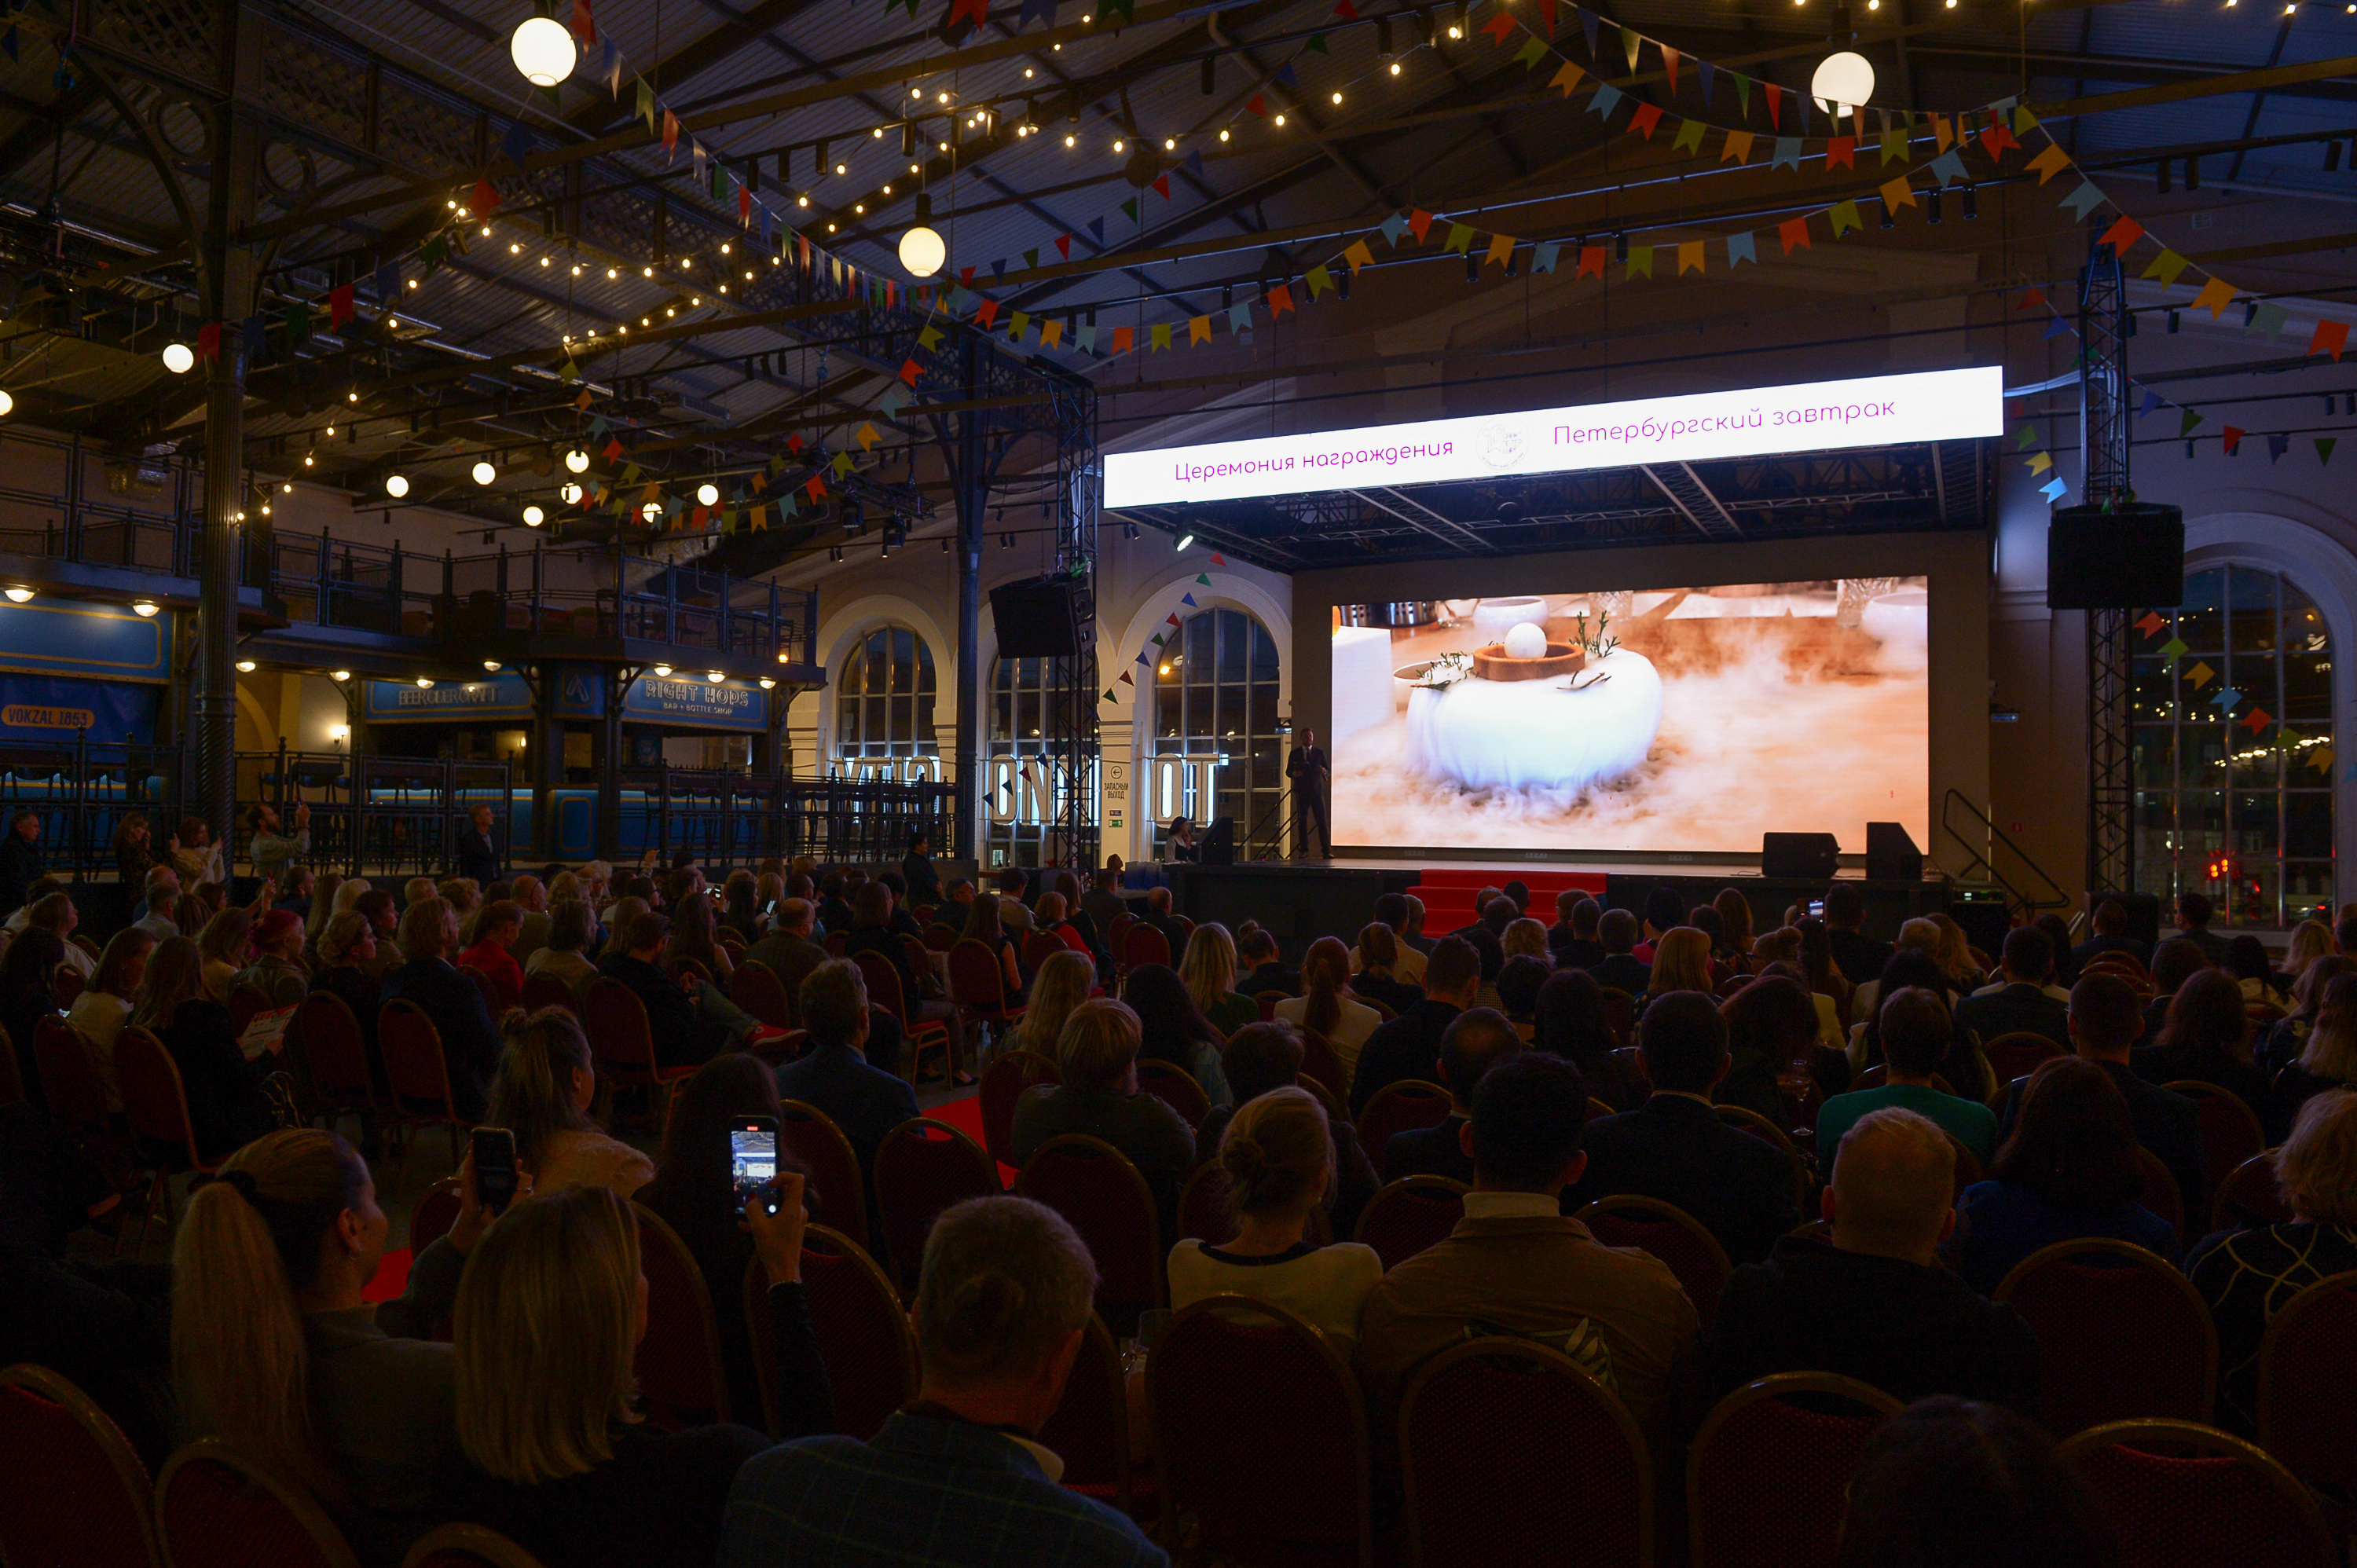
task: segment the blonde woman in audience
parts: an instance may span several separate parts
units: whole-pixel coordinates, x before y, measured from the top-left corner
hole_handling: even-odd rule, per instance
[[[304,918],[305,947],[316,950],[317,940],[327,922],[339,908],[350,908],[349,902],[339,906],[337,901],[346,880],[340,873],[323,868],[315,874],[310,904]]]
[[[1361,1047],[1383,1020],[1374,1009],[1346,995],[1351,980],[1348,948],[1338,939],[1327,936],[1311,944],[1302,967],[1303,995],[1279,1001],[1275,1007],[1275,1016],[1300,1026],[1308,1033],[1323,1037],[1332,1049],[1342,1070],[1343,1083],[1330,1086],[1338,1094],[1346,1093]]]
[[[202,961],[202,993],[210,1001],[225,1003],[234,977],[248,962],[252,917],[244,908],[223,908],[204,924],[197,942]]]
[[[1178,970],[1191,999],[1208,1021],[1226,1037],[1258,1019],[1258,1009],[1253,999],[1234,993],[1238,960],[1234,940],[1223,924],[1206,921],[1198,926],[1189,939]]]
[[[1237,1226],[1233,1239],[1216,1247],[1200,1240],[1181,1240],[1168,1256],[1171,1305],[1175,1310],[1213,1294],[1233,1292],[1282,1306],[1320,1330],[1346,1359],[1354,1349],[1361,1307],[1384,1270],[1372,1248],[1349,1241],[1320,1246],[1307,1239],[1309,1222],[1334,1178],[1334,1146],[1325,1110],[1309,1091],[1291,1086],[1269,1090],[1238,1108],[1222,1137],[1217,1158],[1229,1182],[1229,1206]]]
[[[2335,945],[2330,929],[2319,920],[2309,919],[2300,922],[2291,932],[2280,973],[2290,983],[2296,983],[2315,959],[2332,952]]]
[[[89,1046],[113,1110],[121,1109],[113,1063],[115,1040],[132,1015],[143,986],[147,961],[156,939],[134,926],[118,932],[110,940],[96,965],[96,972],[69,1011],[66,1022]]]
[[[95,972],[97,959],[72,940],[71,935],[80,923],[78,909],[69,893],[59,892],[46,895],[29,908],[27,924],[30,928],[48,930],[59,938],[65,955],[64,962],[81,974],[86,983]]]
[[[1967,933],[1952,917],[1940,912],[1928,918],[1938,929],[1940,937],[1932,954],[1943,971],[1961,992],[1968,993],[1981,984],[1986,975],[1986,970],[1974,956]]]
[[[597,963],[627,954],[626,940],[629,931],[638,916],[648,913],[649,906],[644,899],[633,896],[621,898],[613,907],[604,923],[608,933],[608,940],[596,958]]]
[[[536,1187],[545,1194],[576,1186],[603,1187],[626,1198],[654,1176],[652,1162],[644,1154],[599,1132],[587,1113],[597,1093],[597,1079],[587,1038],[571,1011],[551,1005],[512,1023],[508,1028],[485,1111],[486,1124],[506,1128],[515,1135],[518,1164],[533,1173]]]
[[[1510,922],[1501,937],[1503,957],[1531,956],[1547,960],[1552,966],[1552,956],[1547,941],[1545,926],[1534,918],[1523,917]]]
[[[1657,941],[1646,1001],[1672,993],[1688,991],[1710,994],[1714,988],[1710,958],[1711,943],[1708,935],[1696,927],[1679,926],[1664,933]]]
[[[1928,918],[1912,918],[1901,924],[1893,949],[1893,956],[1905,951],[1921,951],[1932,957],[1937,964],[1943,933],[1936,921]],[[1847,1012],[1852,1020],[1860,1023],[1878,1015],[1880,988],[1878,976],[1848,978],[1857,981]],[[1946,965],[1941,965],[1942,972],[1947,973]]]
[[[1056,1059],[1060,1070],[1064,1065],[1060,1053],[1066,1023],[1075,1009],[1087,1000],[1096,985],[1095,967],[1086,956],[1069,950],[1049,955],[1033,977],[1029,1001],[1023,1019],[1010,1037],[1010,1045]],[[1002,905],[1021,908],[1011,900],[1002,900]]]

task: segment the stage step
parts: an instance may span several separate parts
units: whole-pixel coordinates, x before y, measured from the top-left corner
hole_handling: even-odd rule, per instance
[[[1473,923],[1479,914],[1474,904],[1482,887],[1502,887],[1506,882],[1519,877],[1531,890],[1530,915],[1550,925],[1555,921],[1555,899],[1560,892],[1576,889],[1601,898],[1606,887],[1605,874],[1548,867],[1432,867],[1420,870],[1418,883],[1409,888],[1426,906],[1425,931],[1437,936]]]

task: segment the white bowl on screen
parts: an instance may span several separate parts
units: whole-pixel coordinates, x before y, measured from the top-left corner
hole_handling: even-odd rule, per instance
[[[1515,625],[1527,624],[1544,625],[1548,614],[1546,600],[1538,596],[1513,596],[1483,599],[1473,612],[1475,626],[1490,640],[1501,640]]]

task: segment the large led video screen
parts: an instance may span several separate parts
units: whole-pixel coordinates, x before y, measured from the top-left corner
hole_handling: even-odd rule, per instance
[[[1334,613],[1331,693],[1332,837],[1339,847],[1507,853],[1522,850],[1758,854],[1763,832],[1832,832],[1846,853],[1863,852],[1868,821],[1902,822],[1918,844],[1930,843],[1928,578],[1916,576],[1638,590],[1598,588],[1340,607]]]

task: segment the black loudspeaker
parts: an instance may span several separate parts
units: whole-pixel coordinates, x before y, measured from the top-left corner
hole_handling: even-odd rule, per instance
[[[1073,583],[1065,577],[1045,577],[993,587],[990,596],[1001,658],[1074,657],[1080,652]]]
[[[1874,881],[1918,881],[1922,875],[1922,855],[1901,823],[1869,822],[1867,825],[1867,879]]]
[[[2107,510],[2094,505],[2062,508],[2052,512],[2049,528],[2048,602],[2052,609],[2173,607],[2182,600],[2185,538],[2181,509],[2155,503],[2127,502]]]
[[[1763,832],[1760,872],[1765,878],[1813,881],[1829,880],[1835,875],[1838,865],[1838,845],[1835,834],[1823,832],[1810,833]]]
[[[1977,890],[1956,895],[1951,901],[1947,912],[1964,930],[1972,946],[1993,958],[1998,954],[2012,926],[2011,913],[2003,892],[1993,890]]]
[[[2091,892],[2085,897],[2091,932],[2093,912],[2104,903],[2113,902],[2121,905],[2127,916],[2127,927],[2123,934],[2148,945],[2157,944],[2160,937],[2161,904],[2158,895],[2141,892]]]
[[[1222,816],[1214,820],[1205,831],[1199,846],[1199,863],[1205,865],[1232,865],[1236,859],[1235,832],[1233,817]]]

